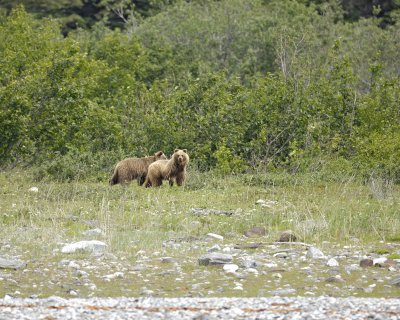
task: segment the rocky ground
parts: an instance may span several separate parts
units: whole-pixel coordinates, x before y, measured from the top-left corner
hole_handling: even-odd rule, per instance
[[[115,254],[108,252],[106,243],[93,237],[101,238],[101,230],[93,229],[85,232],[82,237],[88,240],[61,244],[48,255],[35,256],[28,252],[16,255],[17,249],[9,243],[0,245],[0,296],[7,298],[44,298],[55,295],[66,298],[111,297],[224,297],[321,296],[344,297],[352,296],[365,297],[400,297],[400,259],[395,259],[400,253],[400,247],[394,243],[382,243],[378,246],[340,245],[325,242],[318,247],[297,241],[295,235],[290,232],[283,232],[277,242],[266,242],[260,241],[263,228],[252,228],[241,238],[231,238],[213,233],[198,237],[174,238],[164,241],[161,251],[148,251],[132,246],[132,254]]]
[[[18,299],[12,298],[0,299],[0,318],[5,319],[120,319],[200,319],[204,320],[221,319],[378,319],[400,319],[400,299],[348,298],[320,297],[316,298],[283,298],[279,297],[267,298],[135,298],[105,298],[83,299],[63,299],[59,297],[50,297],[46,299]]]

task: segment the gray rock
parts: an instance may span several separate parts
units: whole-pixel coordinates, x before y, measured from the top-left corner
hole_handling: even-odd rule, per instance
[[[278,258],[280,258],[284,259],[288,257],[288,253],[286,252],[278,252],[274,254],[273,253],[273,257]]]
[[[211,252],[221,251],[221,247],[217,244],[215,245],[214,245],[206,251]]]
[[[81,241],[69,244],[63,247],[61,250],[62,253],[68,253],[85,252],[89,252],[95,254],[103,253],[105,250],[107,246],[105,243],[97,240],[90,240],[88,241]]]
[[[362,270],[360,266],[361,265],[353,264],[351,265],[345,266],[345,272],[349,274],[353,272],[360,271]]]
[[[162,263],[173,263],[177,261],[173,258],[171,257],[162,257],[161,260]]]
[[[27,265],[26,262],[23,261],[15,258],[12,258],[0,257],[0,269],[19,269],[23,268]]]
[[[334,283],[334,282],[338,283],[343,282],[345,281],[339,276],[341,275],[335,275],[337,276],[332,276],[325,279],[325,282]]]
[[[247,269],[250,268],[255,268],[260,266],[262,264],[258,261],[257,261],[250,257],[243,257],[239,258],[239,265],[243,268]]]
[[[400,277],[396,278],[395,278],[390,281],[391,286],[392,285],[399,286],[400,288]]]
[[[306,256],[307,258],[316,259],[324,259],[326,258],[322,251],[315,247],[311,247],[313,246],[309,247]]]
[[[228,254],[226,254],[213,252],[204,255],[198,259],[199,266],[200,265],[210,265],[227,264],[232,263],[233,259],[232,255]]]

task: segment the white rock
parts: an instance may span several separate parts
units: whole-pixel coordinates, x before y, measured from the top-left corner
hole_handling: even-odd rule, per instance
[[[373,259],[373,263],[374,267],[376,265],[384,265],[382,264],[386,263],[387,259],[386,257],[381,257]]]
[[[61,250],[62,253],[69,253],[82,252],[80,251],[95,253],[95,254],[104,252],[107,246],[105,243],[97,240],[91,240],[89,241],[81,241],[69,244],[63,247]]]
[[[309,247],[306,256],[307,258],[316,259],[324,259],[326,258],[322,251],[315,247],[311,247],[313,246]]]
[[[236,272],[239,268],[238,265],[234,264],[226,264],[223,266],[223,270],[228,273],[232,273]]]
[[[124,273],[120,272],[115,272],[115,273],[103,276],[103,280],[104,279],[107,281],[109,281],[116,278],[124,278]]]
[[[333,258],[332,258],[328,260],[326,264],[326,265],[330,267],[334,267],[339,266],[339,264],[337,260]]]
[[[277,264],[272,262],[273,263],[267,263],[264,265],[268,268],[276,268],[278,265]]]
[[[69,268],[77,269],[81,268],[79,267],[81,266],[74,261],[70,261],[68,265]]]
[[[31,192],[37,193],[39,190],[37,187],[32,187],[28,190]]]
[[[252,268],[248,268],[247,267],[246,272],[251,273],[258,274],[259,273],[257,269]]]
[[[223,240],[224,238],[223,236],[213,233],[208,233],[207,235],[208,237],[220,240]]]

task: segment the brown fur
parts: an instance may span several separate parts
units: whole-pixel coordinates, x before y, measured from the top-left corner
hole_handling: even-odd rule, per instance
[[[152,156],[140,158],[128,158],[121,161],[116,165],[112,178],[109,181],[110,185],[114,185],[120,183],[127,183],[137,178],[139,186],[143,184],[146,177],[149,165],[154,162],[161,159],[168,159],[162,151],[159,151]]]
[[[170,160],[159,160],[151,164],[148,169],[148,172],[145,183],[145,187],[157,186],[161,186],[163,180],[168,180],[171,187],[175,180],[178,186],[182,186],[184,184],[186,177],[186,168],[189,162],[189,157],[186,149],[175,149],[174,153]]]

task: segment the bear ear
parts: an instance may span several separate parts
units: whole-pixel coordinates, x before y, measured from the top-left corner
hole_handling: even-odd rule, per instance
[[[175,149],[174,152],[174,153],[178,151],[179,151],[179,149]]]
[[[183,149],[184,152],[187,153],[187,149]]]

